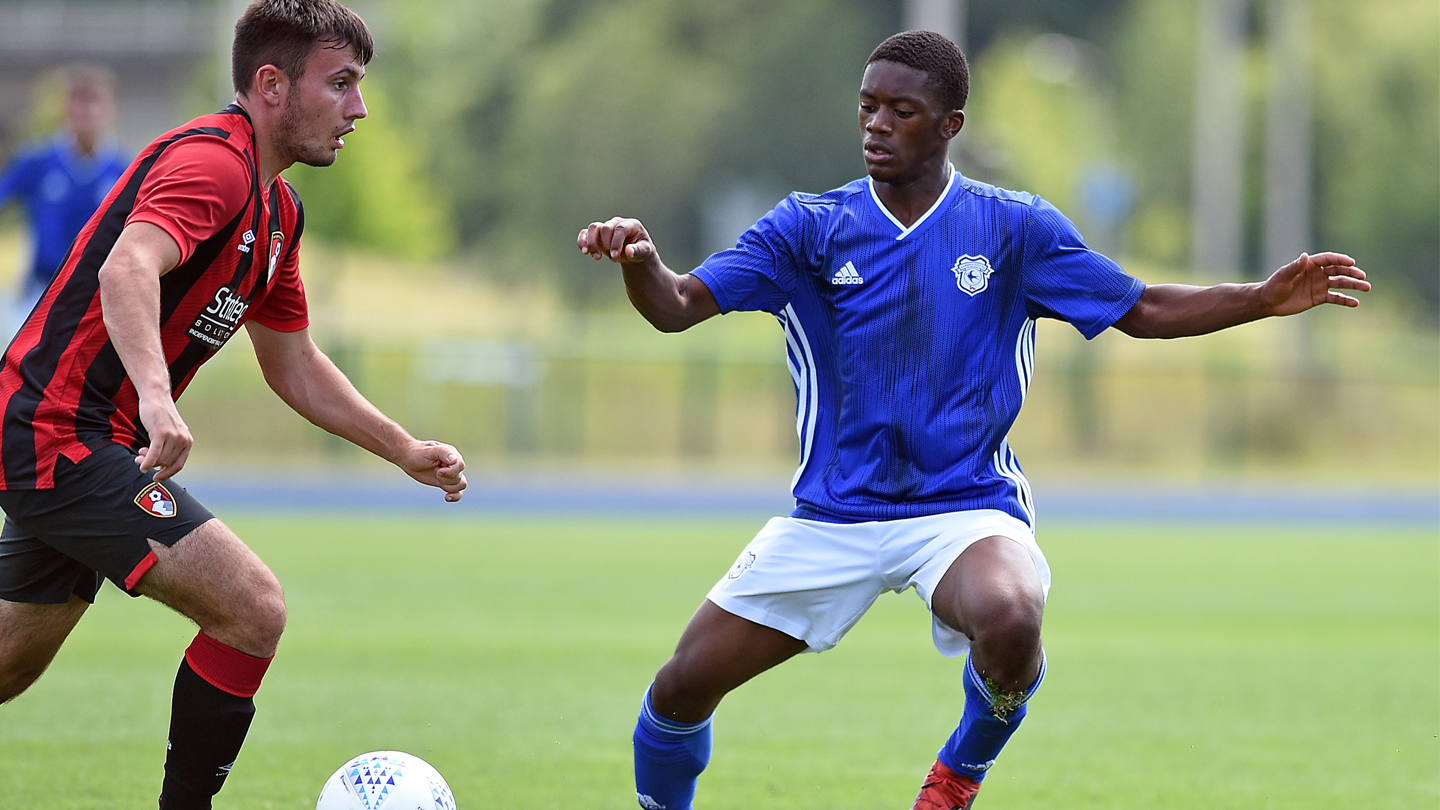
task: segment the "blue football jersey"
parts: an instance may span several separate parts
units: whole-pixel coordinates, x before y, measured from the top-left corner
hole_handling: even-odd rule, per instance
[[[100,144],[93,156],[80,156],[69,135],[62,135],[21,154],[0,173],[0,208],[14,196],[23,199],[29,217],[33,241],[32,264],[25,284],[35,295],[46,286],[60,267],[71,244],[128,166],[129,160],[113,142]]]
[[[965,178],[952,169],[950,182],[933,207],[907,229],[882,205],[868,177],[822,195],[793,194],[741,236],[735,248],[712,255],[693,273],[712,291],[722,311],[761,310],[775,314],[783,328],[796,392],[800,460],[793,484],[796,517],[835,522],[885,520],[977,509],[1000,509],[1034,526],[1031,490],[1005,438],[1021,408],[1034,368],[1035,320],[1044,317],[1066,320],[1091,339],[1131,309],[1145,285],[1084,244],[1077,230],[1058,210],[1035,195],[1001,189]]]

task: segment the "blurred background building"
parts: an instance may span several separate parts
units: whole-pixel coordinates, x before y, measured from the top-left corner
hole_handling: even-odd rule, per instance
[[[10,152],[18,142],[47,130],[57,122],[58,106],[47,81],[56,69],[73,62],[105,63],[116,72],[120,116],[116,127],[118,137],[134,152],[164,129],[181,121],[194,94],[196,74],[210,69],[217,40],[217,17],[213,2],[73,2],[66,0],[0,0],[0,141]]]
[[[1041,324],[1038,376],[1012,441],[1029,471],[1043,478],[1316,478],[1436,486],[1440,473],[1440,9],[1432,0],[825,0],[710,0],[370,0],[353,3],[377,31],[378,53],[363,87],[371,110],[332,169],[289,171],[308,204],[304,265],[318,340],[377,402],[417,430],[456,442],[476,464],[568,464],[774,472],[794,463],[793,400],[778,328],[764,315],[733,315],[679,336],[655,335],[628,307],[614,269],[579,259],[573,236],[587,222],[623,213],[645,219],[673,267],[689,266],[722,247],[790,190],[824,191],[860,175],[854,92],[867,53],[888,34],[914,24],[944,30],[962,42],[973,65],[967,125],[952,154],[959,170],[978,179],[1042,194],[1074,219],[1088,239],[1146,281],[1257,279],[1304,249],[1353,253],[1378,285],[1357,312],[1325,311],[1196,340],[1147,344],[1108,334],[1088,344],[1063,324]],[[228,34],[242,2],[0,2],[0,158],[56,123],[50,71],[76,58],[111,65],[120,77],[118,137],[134,150],[165,129],[226,102]],[[244,345],[225,350],[181,402],[198,438],[193,464],[343,461],[359,458],[291,415],[266,391]],[[19,265],[19,217],[0,212],[0,275]]]

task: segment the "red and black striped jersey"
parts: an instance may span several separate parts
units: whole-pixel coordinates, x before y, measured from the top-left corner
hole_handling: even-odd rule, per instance
[[[58,456],[77,463],[106,444],[117,443],[138,450],[149,442],[138,415],[138,398],[104,325],[98,273],[126,224],[145,221],[165,230],[181,248],[181,263],[160,279],[160,334],[174,397],[178,398],[200,367],[249,319],[282,332],[307,328],[308,312],[298,269],[298,250],[304,216],[298,195],[282,178],[263,189],[253,129],[247,114],[235,104],[219,113],[200,117],[159,137],[138,156],[73,243],[61,269],[7,349],[0,372],[0,490],[50,489]]]

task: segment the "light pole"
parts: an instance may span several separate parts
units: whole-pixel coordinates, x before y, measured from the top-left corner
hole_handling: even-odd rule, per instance
[[[1211,283],[1239,278],[1242,260],[1243,170],[1243,134],[1244,112],[1243,77],[1244,0],[1200,0],[1199,4],[1193,180],[1192,259],[1194,273]]]

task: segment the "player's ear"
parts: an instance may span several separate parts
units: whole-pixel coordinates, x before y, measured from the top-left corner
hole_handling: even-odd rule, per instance
[[[276,106],[282,104],[290,84],[289,77],[272,63],[261,66],[256,72],[252,85],[252,89],[258,98]]]
[[[942,118],[941,125],[941,135],[943,139],[948,140],[952,139],[957,136],[963,127],[965,120],[965,115],[963,111],[959,110],[951,110]]]

